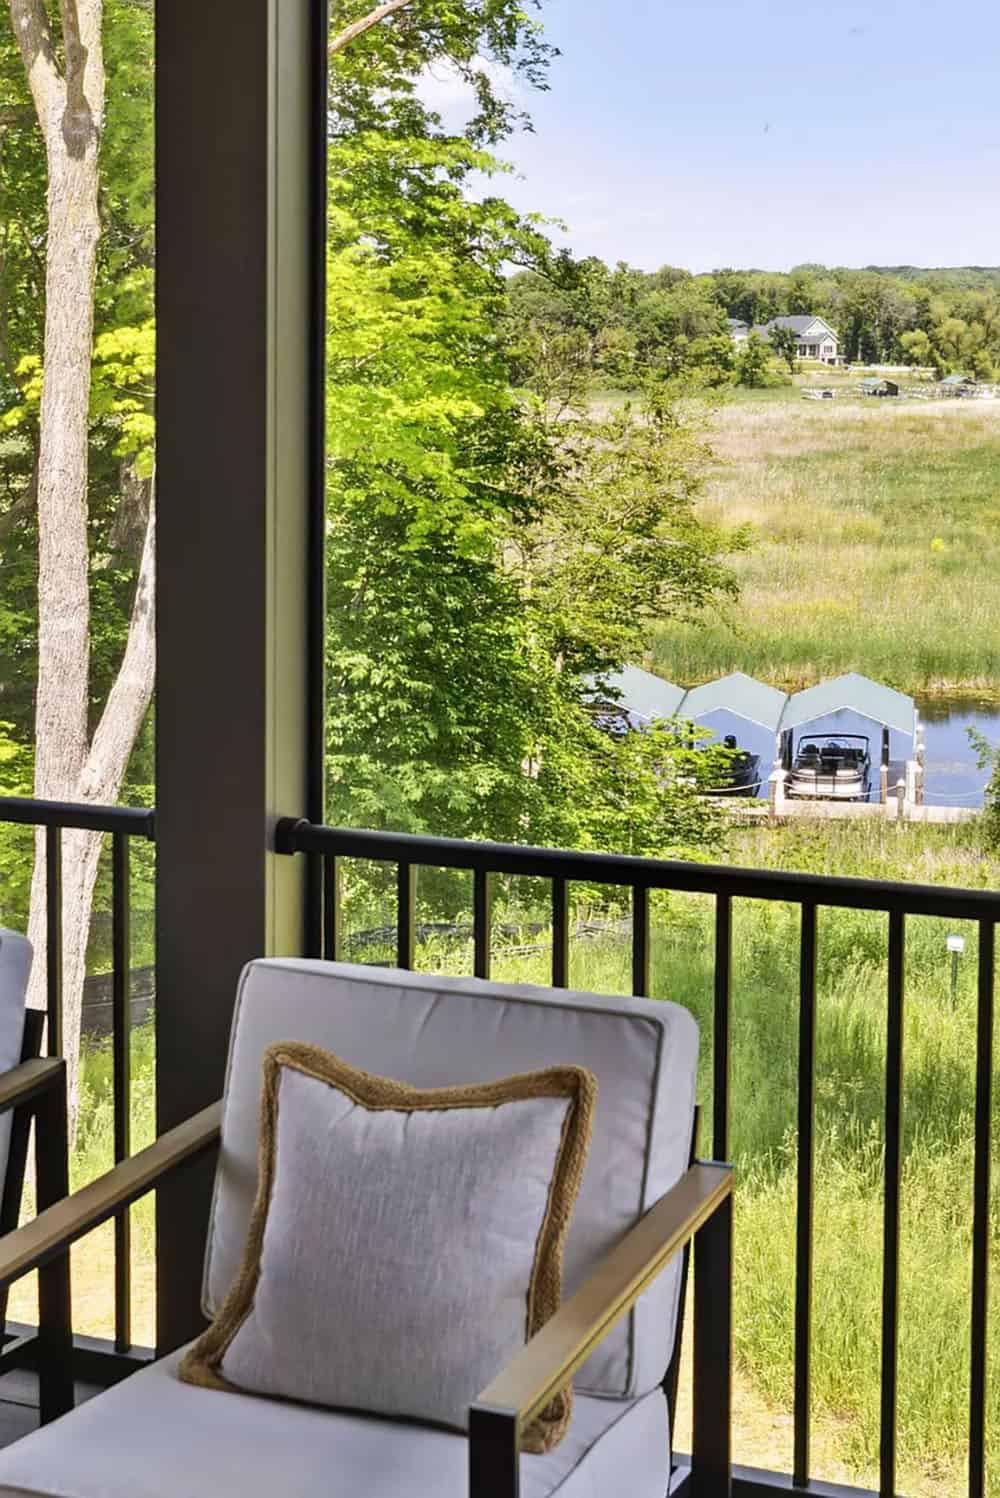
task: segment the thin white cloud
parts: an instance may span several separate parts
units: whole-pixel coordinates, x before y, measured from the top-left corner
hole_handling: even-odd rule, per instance
[[[476,112],[477,103],[474,91],[457,67],[445,58],[428,65],[423,71],[417,85],[418,96],[425,105],[440,115],[447,129],[460,130]],[[476,56],[472,63],[473,68],[487,76],[498,96],[505,102],[522,108],[525,103],[525,93],[511,69],[483,56]]]

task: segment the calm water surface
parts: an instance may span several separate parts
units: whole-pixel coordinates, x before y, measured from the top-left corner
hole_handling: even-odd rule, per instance
[[[925,799],[928,803],[975,807],[983,804],[983,790],[989,773],[979,769],[966,731],[969,726],[978,729],[992,744],[1000,746],[1000,704],[917,698],[917,704],[925,729]]]

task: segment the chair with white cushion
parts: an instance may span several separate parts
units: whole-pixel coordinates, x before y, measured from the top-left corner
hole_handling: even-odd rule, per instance
[[[45,1019],[43,1012],[25,1007],[33,954],[30,943],[22,934],[0,927],[0,1234],[10,1234],[17,1226],[20,1216],[31,1125],[36,1118],[36,1183],[39,1206],[56,1201],[67,1191],[67,1140],[65,1064],[60,1058],[39,1058]],[[6,1347],[7,1362],[13,1367],[21,1356],[37,1365],[40,1373],[40,1404],[46,1420],[66,1411],[73,1399],[69,1370],[64,1364],[65,1330],[56,1325],[51,1346],[46,1347],[46,1335],[25,1334],[14,1347]],[[68,1295],[68,1263],[63,1257],[42,1272],[40,1291],[47,1315],[60,1313]],[[8,1286],[0,1287],[0,1332],[5,1327]]]
[[[17,1233],[0,1245],[0,1284],[30,1270],[40,1257],[73,1241],[221,1138],[202,1289],[204,1314],[215,1317],[239,1273],[256,1195],[262,1056],[277,1041],[315,1045],[370,1073],[421,1089],[487,1083],[543,1068],[579,1066],[599,1082],[592,1140],[567,1238],[562,1307],[483,1389],[470,1389],[467,1433],[341,1408],[333,1409],[192,1385],[177,1376],[183,1348],[0,1453],[0,1498],[217,1498],[230,1493],[245,1498],[541,1498],[666,1498],[672,1467],[668,1393],[675,1361],[684,1245],[695,1242],[694,1348],[695,1364],[694,1449],[686,1491],[713,1498],[729,1493],[731,1175],[726,1166],[691,1164],[699,1036],[690,1014],[674,1004],[307,960],[271,959],[249,963],[238,988],[224,1098],[41,1219],[41,1234],[30,1244]],[[542,1456],[520,1451],[521,1433],[572,1377],[575,1396],[571,1423],[562,1443]],[[390,1368],[404,1360],[415,1382],[421,1378],[420,1350],[405,1349],[405,1304],[383,1351]],[[406,1242],[407,1221],[392,1223],[392,1200],[379,1199],[385,1232]],[[323,1161],[336,1176],[336,1133]]]
[[[32,964],[32,950],[27,938],[15,932],[0,927],[0,1076],[8,1072],[27,1057],[22,1053],[25,1034],[25,1006],[27,987]],[[9,1112],[0,1119],[0,1183],[6,1180],[11,1141],[12,1118]],[[39,1046],[36,1042],[32,1054],[37,1055]]]

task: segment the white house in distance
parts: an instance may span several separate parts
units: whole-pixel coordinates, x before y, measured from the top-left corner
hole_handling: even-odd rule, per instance
[[[769,339],[776,328],[784,328],[793,332],[797,340],[797,355],[801,358],[817,359],[829,363],[836,363],[839,359],[839,339],[837,334],[824,319],[816,316],[801,315],[778,317],[755,329],[762,337]]]
[[[768,341],[774,328],[787,328],[795,334],[797,341],[796,353],[799,357],[815,359],[830,363],[837,363],[840,359],[838,334],[819,316],[780,316],[752,329],[747,323],[735,318],[727,318],[728,330],[733,343],[739,347],[744,344],[752,331]]]

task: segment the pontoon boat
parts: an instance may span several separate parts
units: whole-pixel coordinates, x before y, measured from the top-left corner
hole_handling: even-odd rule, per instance
[[[840,734],[836,735],[807,735],[799,738],[798,749],[786,785],[786,793],[791,797],[858,801],[867,799],[869,788],[870,762],[870,742],[867,736]]]

